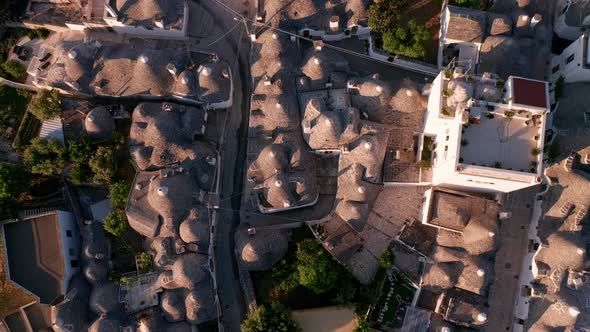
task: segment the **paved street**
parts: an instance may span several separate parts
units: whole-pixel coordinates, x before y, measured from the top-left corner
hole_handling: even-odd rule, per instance
[[[240,287],[234,253],[234,230],[239,222],[241,184],[243,164],[237,161],[245,160],[246,139],[239,139],[245,136],[249,106],[250,87],[249,66],[249,41],[244,24],[234,19],[230,12],[212,0],[191,0],[190,5],[190,14],[189,33],[192,43],[192,49],[215,53],[231,65],[234,87],[234,105],[223,114],[216,116],[218,125],[223,125],[220,142],[220,149],[222,166],[221,177],[221,199],[217,223],[217,235],[215,253],[217,264],[216,276],[222,311],[222,323],[224,331],[240,331],[240,323],[246,312]],[[248,9],[240,2],[235,10],[242,14]]]

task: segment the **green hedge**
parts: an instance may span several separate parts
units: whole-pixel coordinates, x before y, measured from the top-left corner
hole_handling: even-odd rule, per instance
[[[13,147],[18,150],[20,150],[28,145],[32,138],[34,138],[38,133],[40,129],[42,122],[29,112],[26,112],[22,119],[21,123],[18,129],[13,143]]]

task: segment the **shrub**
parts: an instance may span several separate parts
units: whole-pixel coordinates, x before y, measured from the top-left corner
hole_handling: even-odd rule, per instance
[[[84,136],[81,140],[77,141],[69,141],[69,145],[68,149],[69,155],[70,160],[79,165],[86,164],[91,157],[92,149],[91,140]]]
[[[502,163],[498,161],[497,160],[494,164],[494,168],[502,168]]]
[[[38,119],[29,112],[25,112],[25,113],[18,128],[17,132],[13,141],[13,148],[20,150],[30,143],[33,137],[37,136],[37,134],[42,124]]]
[[[531,154],[534,156],[538,156],[541,152],[541,150],[540,149],[535,147],[536,148],[531,149]]]
[[[430,38],[430,34],[424,25],[418,25],[414,20],[410,20],[405,27],[397,27],[397,28],[385,31],[383,35],[383,47],[385,50],[395,54],[406,56],[412,58],[422,58],[425,54],[425,50],[424,43]]]
[[[337,263],[333,259],[314,239],[305,239],[297,244],[297,248],[296,255],[299,262],[297,269],[299,274],[299,280],[300,284],[311,290],[318,295],[334,289],[338,282],[340,277]]]
[[[97,149],[95,153],[90,160],[89,164],[94,174],[94,181],[101,183],[109,183],[112,179],[115,173],[117,168],[115,155],[113,149],[110,147],[102,146]]]
[[[445,70],[444,75],[445,78],[448,79],[452,79],[453,77],[453,72],[450,70]]]
[[[449,97],[453,96],[454,92],[454,90],[449,88],[445,88],[442,93],[444,97],[450,98]]]
[[[24,161],[30,166],[33,173],[47,175],[57,175],[62,173],[66,165],[65,149],[57,140],[44,140],[37,138],[32,140],[30,145],[24,150]]]
[[[469,142],[466,138],[462,138],[464,139],[461,139],[461,146],[466,146],[470,143]]]
[[[112,235],[116,237],[120,237],[125,233],[128,228],[128,223],[126,217],[123,212],[117,210],[112,212],[105,218],[103,226],[104,230]]]
[[[137,267],[140,273],[146,273],[151,271],[152,270],[153,260],[153,255],[147,252],[141,252],[140,254],[136,256],[136,259]]]
[[[481,1],[479,0],[454,0],[453,3],[455,5],[462,7],[470,8],[475,9],[480,9],[481,7]]]
[[[384,269],[388,270],[393,266],[394,262],[394,255],[390,248],[387,248],[383,253],[380,259],[379,260],[379,266]]]
[[[365,318],[361,316],[358,316],[357,321],[357,327],[352,331],[355,332],[371,332],[372,330],[369,325],[369,324]]]
[[[78,164],[74,164],[70,170],[68,175],[68,179],[72,184],[76,185],[80,185],[89,182],[90,176],[90,172],[86,166]]]
[[[274,302],[269,306],[260,306],[256,309],[250,312],[242,324],[241,327],[242,332],[265,332],[269,331],[278,332],[297,332],[302,331],[298,324],[298,323],[293,320],[288,309],[278,302]]]
[[[444,106],[441,111],[442,114],[446,116],[451,116],[451,108],[447,106]]]
[[[54,90],[42,90],[37,93],[29,105],[29,111],[34,115],[40,120],[43,121],[54,118],[60,116],[61,110],[61,98],[57,90],[53,89]]]
[[[407,2],[407,0],[383,0],[378,2],[374,2],[370,7],[368,13],[368,25],[374,30],[380,32],[384,32],[394,28],[400,18],[400,10]]]
[[[110,187],[109,198],[113,207],[121,209],[125,208],[130,189],[130,186],[126,182],[122,181],[114,182]]]
[[[42,28],[38,28],[36,29],[28,30],[27,35],[29,38],[33,39],[37,38],[42,39],[46,39],[49,35],[50,31],[48,29]]]
[[[23,192],[30,192],[31,182],[30,176],[21,166],[0,162],[0,199],[4,199],[17,200]]]
[[[17,60],[11,60],[7,62],[2,64],[2,69],[5,73],[9,75],[9,78],[17,81],[21,81],[25,79],[27,75],[25,66]]]

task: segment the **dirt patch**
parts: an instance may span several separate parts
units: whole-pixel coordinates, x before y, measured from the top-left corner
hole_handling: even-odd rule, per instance
[[[319,332],[323,331],[344,332],[349,332],[354,330],[357,326],[356,316],[353,310],[349,308],[327,307],[320,308],[296,311],[292,312],[293,319],[299,323],[304,332]]]

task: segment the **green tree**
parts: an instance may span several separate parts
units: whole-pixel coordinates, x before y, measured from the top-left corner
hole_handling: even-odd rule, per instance
[[[74,164],[70,170],[69,169],[68,180],[75,185],[80,185],[88,182],[91,174],[87,166],[86,165]]]
[[[26,75],[27,75],[25,66],[17,60],[10,60],[7,62],[2,64],[2,67],[3,71],[9,75],[9,78],[17,81],[21,81],[25,79]]]
[[[308,288],[317,294],[325,293],[335,288],[339,279],[339,266],[327,252],[313,239],[305,239],[297,244],[296,256],[298,261],[297,269],[299,274],[299,280],[300,284]]]
[[[105,219],[103,225],[104,230],[109,233],[116,237],[121,237],[125,232],[128,228],[128,223],[126,217],[122,211],[117,210],[110,213]]]
[[[119,181],[114,183],[110,187],[109,198],[113,207],[122,209],[125,208],[130,190],[130,186],[124,181]]]
[[[37,38],[42,39],[46,39],[49,35],[50,31],[48,29],[42,28],[36,28],[38,29],[34,29],[28,30],[27,35],[29,38],[33,39]]]
[[[40,120],[43,121],[54,118],[59,117],[61,113],[61,98],[58,90],[52,89],[54,90],[43,90],[39,91],[31,101],[29,105],[29,111],[34,115]]]
[[[405,27],[400,27],[384,32],[383,37],[383,48],[387,51],[397,54],[413,58],[419,58],[425,56],[425,50],[424,43],[430,38],[430,34],[426,28],[422,25],[418,25],[414,20],[410,20]]]
[[[70,160],[79,165],[86,164],[91,156],[92,152],[92,143],[89,138],[85,137],[78,141],[69,141],[68,151]]]
[[[31,144],[24,150],[24,160],[31,168],[31,172],[38,174],[49,175],[57,175],[62,173],[66,165],[66,157],[65,159],[66,152],[64,147],[57,140],[45,140],[37,138],[31,140]]]
[[[20,166],[6,163],[0,162],[0,199],[7,199],[14,200],[18,199],[21,194],[30,191],[31,183],[30,175]]]
[[[297,323],[292,319],[290,311],[281,304],[277,302],[273,302],[270,306],[260,306],[255,310],[251,311],[245,321],[242,323],[241,328],[242,332],[266,332],[270,331],[277,332],[297,332],[302,330]]]
[[[355,332],[370,332],[371,330],[371,329],[367,321],[364,317],[358,316],[357,319],[357,327],[352,331]]]
[[[453,4],[457,6],[475,9],[480,9],[481,7],[481,0],[454,0],[453,3]]]
[[[140,254],[136,256],[136,259],[137,267],[140,273],[144,273],[148,272],[152,270],[153,260],[153,255],[148,252],[141,252]]]
[[[107,146],[102,146],[97,149],[95,153],[90,160],[89,164],[94,174],[94,181],[96,182],[109,183],[112,179],[116,171],[117,166],[116,161],[115,154],[112,148]]]
[[[284,258],[279,262],[272,267],[271,273],[272,279],[278,282],[277,286],[278,290],[286,293],[296,288],[299,284],[299,277],[296,265],[293,263],[293,259],[289,258]]]
[[[380,267],[386,270],[388,270],[393,266],[394,262],[394,255],[391,249],[387,248],[382,254],[378,262]]]
[[[374,30],[379,32],[383,32],[387,31],[391,29],[396,25],[400,18],[400,10],[407,2],[407,0],[383,0],[378,2],[375,2],[370,6],[368,14],[368,25]]]

